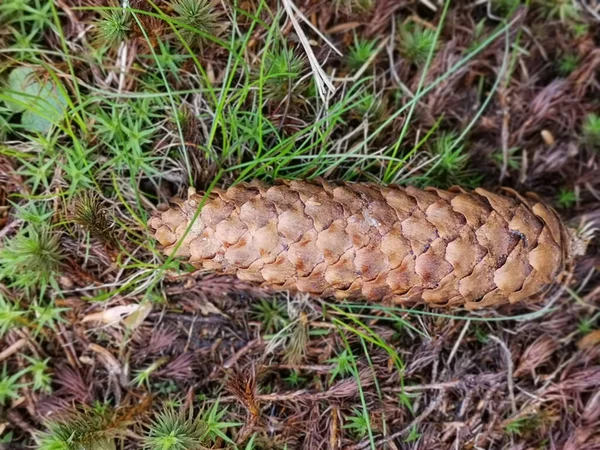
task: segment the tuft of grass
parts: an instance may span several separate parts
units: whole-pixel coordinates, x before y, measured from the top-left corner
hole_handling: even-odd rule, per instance
[[[48,157],[49,149],[45,148],[40,152],[31,158],[23,158],[19,161],[23,166],[18,170],[18,174],[23,177],[34,192],[40,189],[49,189],[50,177],[53,170],[57,163],[54,156]],[[37,210],[37,204],[32,201],[27,209],[29,214],[40,216],[44,213],[51,217],[51,214],[41,210]],[[44,147],[52,145],[46,142]],[[37,222],[44,222],[44,220],[34,220]],[[23,219],[28,221],[30,219]]]
[[[565,23],[575,22],[581,20],[581,8],[572,0],[538,0],[537,2],[547,18],[552,19],[557,19]]]
[[[484,328],[478,325],[475,329],[474,334],[477,341],[482,344],[487,344],[489,341],[488,331]]]
[[[503,16],[507,16],[511,14],[521,5],[521,0],[492,0],[492,9],[495,13]]]
[[[47,423],[47,429],[38,435],[39,445],[38,450],[116,450],[115,437],[120,433],[124,423],[114,421],[112,411],[107,408],[91,408],[86,408],[73,413],[58,420]]]
[[[417,441],[421,436],[421,434],[418,430],[418,428],[416,424],[411,427],[408,435],[404,440],[405,443],[409,443]]]
[[[10,280],[10,286],[30,292],[38,289],[43,294],[47,286],[51,284],[56,285],[55,278],[60,268],[61,262],[64,257],[60,244],[60,237],[45,225],[37,225],[32,223],[21,231],[14,237],[6,242],[4,249],[0,254],[0,280]]]
[[[208,409],[200,411],[199,419],[205,428],[202,438],[204,445],[214,445],[219,440],[235,445],[233,441],[225,434],[225,430],[243,425],[237,422],[228,422],[224,419],[227,413],[227,408],[221,408],[218,401],[215,401]]]
[[[591,113],[586,116],[582,128],[583,137],[585,142],[592,147],[600,150],[600,115],[593,113]]]
[[[16,210],[16,216],[21,220],[26,223],[32,224],[35,226],[43,226],[48,223],[51,219],[53,215],[53,211],[49,211],[45,206],[39,203],[35,202],[31,202],[23,206],[15,204],[14,206]]]
[[[587,334],[594,330],[596,326],[596,322],[600,317],[600,313],[598,313],[591,317],[582,318],[579,323],[578,326],[578,332],[582,334],[583,335]]]
[[[577,38],[582,38],[588,34],[590,30],[588,24],[586,23],[569,23],[569,28],[573,35]]]
[[[353,366],[355,359],[354,355],[347,349],[344,349],[341,353],[327,361],[329,363],[333,365],[330,371],[330,385],[337,377],[344,377],[352,373]]]
[[[521,166],[521,161],[520,148],[516,147],[513,147],[507,150],[508,155],[507,162],[507,166],[511,169],[518,170]],[[502,167],[503,163],[504,157],[502,150],[499,150],[492,153],[491,158],[498,167]]]
[[[229,428],[239,426],[240,424],[223,421],[227,412],[226,408],[221,409],[216,401],[211,407],[195,416],[191,412],[186,415],[182,410],[176,411],[173,407],[168,407],[159,413],[155,419],[148,425],[148,429],[144,439],[144,450],[188,450],[204,448],[204,446],[213,444],[220,439],[231,444],[234,442],[223,431]]]
[[[288,385],[294,388],[297,388],[301,383],[305,383],[306,382],[306,378],[301,376],[298,370],[291,370],[290,373],[284,380]]]
[[[575,70],[576,70],[579,64],[579,58],[577,54],[571,53],[567,53],[560,58],[558,62],[558,72],[563,76],[567,76],[571,74]]]
[[[132,384],[138,387],[140,387],[145,384],[150,388],[150,379],[153,373],[157,370],[162,366],[168,362],[168,358],[164,357],[155,361],[146,368],[136,371],[136,374],[132,380]]]
[[[3,31],[0,37],[0,48],[5,49],[13,47],[14,51],[13,55],[15,60],[22,60],[32,56],[34,50],[38,45],[46,29],[52,25],[52,21],[51,4],[43,0],[4,0],[0,2],[0,25]]]
[[[31,388],[36,391],[47,393],[51,392],[51,376],[49,373],[48,365],[50,358],[44,360],[31,357],[24,355],[24,356],[31,365],[26,369],[32,378],[32,384]]]
[[[6,364],[5,364],[0,375],[0,406],[5,406],[8,401],[17,399],[20,397],[19,392],[20,389],[25,386],[25,385],[18,382],[21,377],[26,371],[21,371],[15,374],[11,375],[8,374],[8,370]]]
[[[398,406],[406,408],[413,416],[414,414],[414,410],[413,399],[420,395],[415,393],[410,393],[404,390],[398,394]]]
[[[6,300],[0,292],[0,338],[2,338],[6,332],[12,328],[20,324],[20,319],[27,313],[19,309],[17,305],[11,302]]]
[[[380,119],[382,116],[384,111],[384,107],[382,103],[381,97],[377,94],[368,90],[361,91],[361,93],[353,109],[354,114],[361,119],[367,118],[375,120]]]
[[[421,65],[426,62],[430,52],[435,49],[437,45],[436,36],[436,31],[432,29],[426,28],[419,24],[408,22],[399,26],[398,34],[399,44],[399,50],[402,56],[408,61],[417,65]]]
[[[353,438],[360,440],[364,438],[368,433],[371,426],[368,418],[365,411],[364,411],[356,407],[352,409],[352,414],[346,417],[346,422],[343,426],[343,428],[349,431]]]
[[[446,187],[454,184],[465,185],[471,185],[478,183],[477,177],[473,177],[471,173],[467,170],[468,156],[465,152],[464,145],[457,140],[456,134],[452,133],[443,133],[430,144],[429,148],[431,153],[436,159],[435,163],[424,176],[424,180],[431,184]]]
[[[114,174],[113,176],[129,177],[124,187],[135,184],[134,179],[142,173],[149,177],[159,177],[161,173],[159,167],[163,157],[153,152],[152,143],[161,125],[160,123],[161,117],[158,113],[159,101],[147,98],[130,100],[125,104],[106,102],[106,108],[97,108],[92,115],[95,122],[95,132],[102,144],[106,148],[108,157],[102,165],[93,169],[97,172]]]
[[[281,302],[276,298],[272,298],[271,300],[263,299],[259,303],[254,306],[252,314],[256,319],[262,323],[263,331],[268,334],[276,333],[285,327],[289,322],[286,305]]]
[[[220,27],[219,20],[219,15],[216,11],[214,3],[210,0],[175,0],[169,4],[175,13],[175,18],[179,20],[186,27],[180,31],[182,38],[192,45],[201,48],[206,41],[208,36],[218,36]]]
[[[30,309],[33,313],[35,317],[35,332],[38,333],[45,328],[49,328],[56,331],[56,324],[59,322],[65,322],[65,319],[60,315],[64,312],[68,310],[68,308],[64,308],[56,307],[53,302],[48,305],[39,305],[35,304],[31,305]]]
[[[361,38],[355,38],[353,45],[350,48],[347,57],[346,56],[347,63],[350,69],[357,70],[361,68],[369,59],[373,54],[376,48],[377,44],[377,40],[369,40]]]
[[[280,100],[288,96],[294,89],[296,83],[299,79],[305,64],[303,57],[297,55],[293,49],[285,45],[281,45],[270,49],[265,53],[264,58],[263,89],[265,97],[274,100]]]
[[[575,205],[578,199],[576,192],[570,189],[562,187],[560,190],[556,201],[559,206],[564,209],[568,209]]]
[[[516,436],[521,436],[537,431],[543,424],[541,415],[539,414],[534,414],[526,415],[514,419],[507,422],[504,427],[506,433]]]
[[[128,11],[120,8],[108,11],[102,11],[101,16],[96,25],[95,40],[97,44],[110,47],[118,46],[121,42],[126,40],[132,31],[132,19],[131,15]]]
[[[203,424],[197,418],[187,417],[170,406],[163,411],[148,425],[148,432],[144,440],[144,448],[150,450],[184,450],[200,448],[202,441],[202,437],[204,430]]]
[[[84,190],[77,195],[74,201],[74,208],[73,217],[74,221],[80,225],[93,236],[105,242],[113,242],[112,228],[112,224],[108,217],[106,210],[100,197],[95,191]]]

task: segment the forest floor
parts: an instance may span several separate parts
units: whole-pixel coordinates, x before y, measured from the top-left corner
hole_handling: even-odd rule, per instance
[[[579,260],[571,284],[543,302],[478,311],[396,308],[269,293],[237,279],[199,272],[179,261],[166,259],[148,233],[147,220],[158,205],[194,186],[199,190],[252,179],[305,178],[496,189],[505,186],[538,193],[573,227],[600,227],[600,10],[593,1],[541,0],[434,1],[428,0],[130,0],[123,5],[104,0],[0,0],[0,449],[82,450],[119,449],[181,450],[186,449],[600,449],[600,252],[597,240]]]

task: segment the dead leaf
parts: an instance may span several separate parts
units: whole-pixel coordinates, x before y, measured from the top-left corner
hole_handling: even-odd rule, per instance
[[[152,304],[148,302],[139,305],[139,309],[130,314],[123,322],[128,329],[133,330],[140,326],[143,322],[148,316],[152,310]]]
[[[199,302],[197,306],[198,306],[198,310],[202,316],[208,316],[213,314],[220,315],[226,317],[227,317],[220,309],[211,302],[205,299],[202,300],[204,301]]]
[[[89,314],[82,319],[82,323],[94,321],[102,322],[108,325],[116,325],[126,317],[138,312],[146,310],[148,308],[147,304],[133,304],[127,305],[113,307],[100,312]],[[133,319],[132,322],[135,323],[136,319]],[[146,316],[149,312],[148,310],[145,314]]]
[[[329,34],[344,33],[351,30],[356,28],[362,25],[360,22],[354,21],[356,22],[350,22],[336,25],[326,30],[326,34]]]

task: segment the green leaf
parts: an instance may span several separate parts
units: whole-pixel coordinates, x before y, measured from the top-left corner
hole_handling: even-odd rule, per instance
[[[48,131],[54,120],[50,121],[45,117],[43,117],[36,113],[32,111],[25,111],[21,118],[21,122],[23,126],[27,131],[44,133]]]
[[[8,89],[5,95],[16,102],[6,101],[7,106],[15,113],[25,110],[29,99],[29,95],[35,96],[40,92],[36,90],[39,86],[27,83],[28,74],[31,73],[31,69],[24,67],[15,68],[9,75],[8,80]],[[27,95],[19,95],[18,92],[22,92]]]
[[[22,112],[21,122],[24,128],[29,131],[43,133],[47,132],[51,125],[64,117],[67,101],[63,93],[57,87],[51,78],[42,76],[30,67],[19,67],[12,70],[8,77],[8,88],[4,93],[7,98],[6,103],[13,113]]]

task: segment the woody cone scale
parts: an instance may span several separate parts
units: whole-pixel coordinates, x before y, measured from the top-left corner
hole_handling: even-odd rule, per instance
[[[571,230],[564,226],[556,212],[544,204],[533,194],[522,196],[508,189],[503,196],[479,188],[471,192],[458,188],[446,190],[364,184],[293,181],[283,181],[273,186],[254,181],[237,185],[225,190],[215,189],[206,197],[192,190],[186,200],[173,198],[171,207],[157,212],[149,221],[150,228],[166,253],[186,259],[196,267],[236,275],[241,279],[259,283],[270,289],[309,293],[314,296],[359,299],[390,304],[424,302],[433,306],[462,306],[472,309],[541,298],[568,274],[573,262]]]

